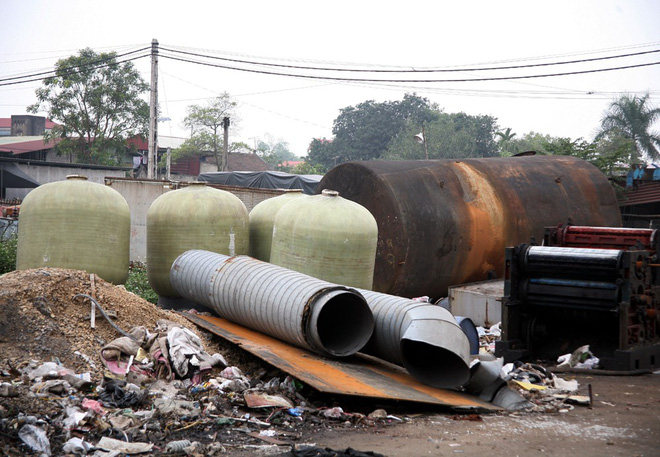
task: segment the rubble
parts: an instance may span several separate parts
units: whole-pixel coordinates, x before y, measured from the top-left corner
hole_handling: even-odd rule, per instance
[[[76,270],[43,268],[13,272],[0,277],[0,324],[4,330],[0,340],[2,359],[0,366],[0,432],[3,455],[83,455],[104,456],[125,454],[154,455],[173,453],[192,455],[216,455],[253,446],[283,453],[292,450],[302,428],[314,429],[329,421],[366,427],[396,423],[401,420],[380,410],[370,415],[344,412],[341,407],[317,406],[303,395],[300,382],[250,361],[244,364],[244,355],[198,328],[178,313],[161,309],[118,286],[94,277],[93,298],[90,275]],[[97,319],[93,328],[90,324],[90,300],[104,315],[115,316],[111,325],[106,319]]]

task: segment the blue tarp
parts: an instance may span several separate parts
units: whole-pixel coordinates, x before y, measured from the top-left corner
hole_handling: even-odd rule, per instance
[[[204,181],[213,184],[255,188],[274,189],[301,189],[306,194],[315,194],[316,188],[322,177],[321,175],[299,175],[273,171],[256,172],[240,171],[235,172],[212,172],[200,173],[197,178],[200,181]]]

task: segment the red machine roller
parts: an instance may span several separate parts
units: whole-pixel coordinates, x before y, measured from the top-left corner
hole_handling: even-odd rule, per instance
[[[568,225],[564,226],[560,224],[555,227],[547,227],[544,238],[544,246],[584,248],[614,249],[621,250],[646,250],[653,256],[658,250],[660,240],[655,229],[646,229],[611,227],[597,227]]]

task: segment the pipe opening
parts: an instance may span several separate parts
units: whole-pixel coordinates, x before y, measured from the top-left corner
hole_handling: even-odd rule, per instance
[[[412,377],[430,386],[441,388],[455,388],[469,381],[469,368],[464,359],[452,351],[420,341],[403,338],[401,342],[402,363]]]
[[[366,345],[373,331],[374,323],[372,312],[363,298],[358,294],[344,290],[334,290],[329,293],[322,295],[312,306],[312,312],[308,324],[308,335],[311,339],[310,344],[317,349],[334,356],[348,356],[357,352]]]

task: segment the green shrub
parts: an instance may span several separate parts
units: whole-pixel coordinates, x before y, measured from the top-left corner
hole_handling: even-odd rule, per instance
[[[4,274],[16,270],[16,257],[18,237],[16,233],[15,233],[5,238],[5,237],[0,236],[0,274]]]
[[[134,263],[130,265],[128,278],[125,284],[125,288],[129,291],[154,304],[157,304],[158,296],[150,287],[147,277],[147,271],[144,265]]]

